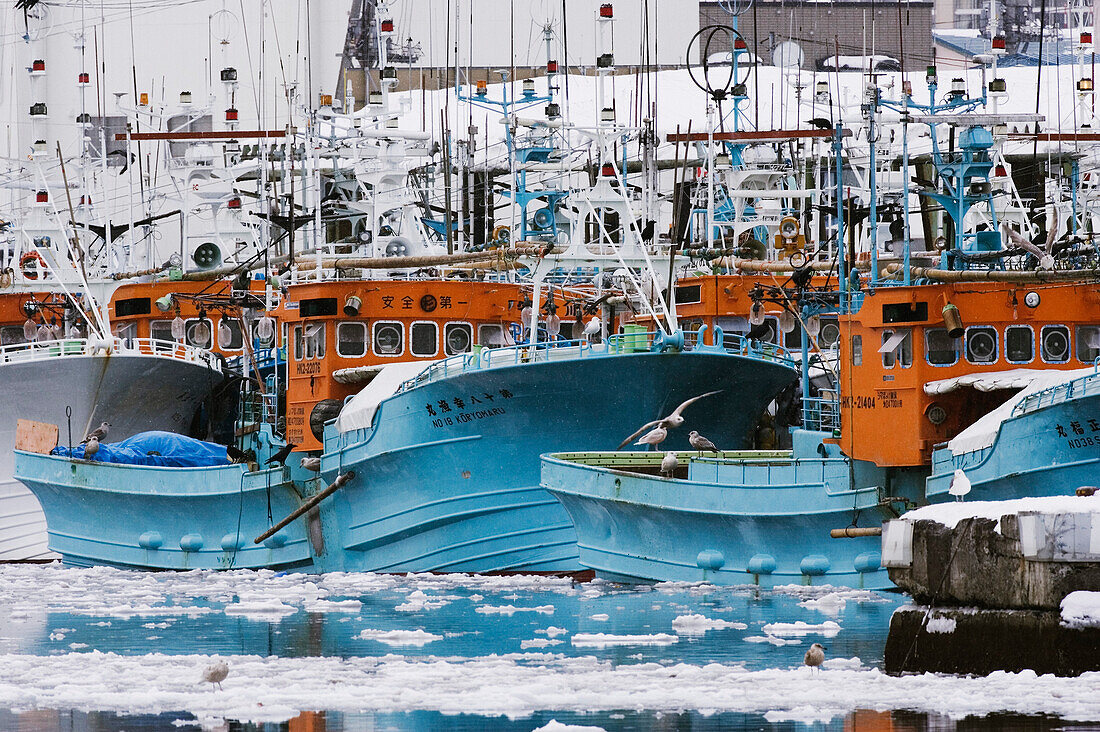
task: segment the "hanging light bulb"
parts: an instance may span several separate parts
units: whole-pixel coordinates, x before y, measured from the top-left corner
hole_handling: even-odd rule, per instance
[[[204,316],[200,315],[200,320],[191,328],[190,339],[194,345],[204,348],[209,346],[211,337],[211,328],[209,323]]]
[[[819,335],[821,324],[819,315],[810,315],[805,322],[805,327],[808,337],[815,338]]]
[[[233,334],[232,330],[224,318],[219,321],[218,330],[218,343],[220,348],[227,349],[232,345]]]
[[[764,308],[761,302],[754,302],[750,310],[749,319],[750,324],[755,326],[764,323],[765,319],[765,313]]]
[[[532,309],[529,304],[520,310],[521,322],[525,329],[530,329],[532,318]]]
[[[546,328],[548,333],[552,336],[556,336],[560,333],[561,327],[561,320],[556,312],[549,315],[546,320]]]
[[[60,326],[55,323],[50,325],[50,329],[51,335],[53,340],[60,340],[62,337],[62,330]]]
[[[27,319],[24,324],[23,329],[23,336],[26,341],[33,341],[36,335],[37,329],[33,321],[29,319]]]
[[[257,338],[262,342],[267,343],[274,339],[275,331],[275,320],[269,316],[265,315],[257,321],[255,332]]]
[[[177,341],[181,341],[184,339],[185,331],[185,321],[178,314],[173,320],[171,324],[171,336]]]
[[[780,314],[779,322],[780,330],[784,333],[789,333],[794,331],[797,325],[797,320],[793,313],[785,310]]]
[[[43,324],[37,328],[36,335],[36,340],[39,342],[44,342],[52,340],[52,333],[48,325]]]

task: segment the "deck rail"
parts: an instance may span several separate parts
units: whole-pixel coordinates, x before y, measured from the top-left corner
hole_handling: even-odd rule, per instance
[[[1025,397],[1013,408],[1012,417],[1024,415],[1052,405],[1062,403],[1072,398],[1096,394],[1100,394],[1100,371],[1094,366],[1094,372],[1070,381],[1048,387]]]
[[[115,338],[106,339],[71,338],[13,345],[0,347],[0,364],[45,361],[57,358],[114,354],[141,354],[174,359],[199,364],[218,372],[222,372],[222,362],[213,352],[179,342],[148,338]]]
[[[808,430],[823,431],[832,431],[840,428],[841,424],[839,394],[835,389],[820,389],[820,396],[803,399],[803,428]]]

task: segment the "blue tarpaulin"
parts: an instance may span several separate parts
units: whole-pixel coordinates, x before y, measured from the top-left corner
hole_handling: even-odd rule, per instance
[[[118,442],[100,444],[99,450],[91,459],[99,462],[162,467],[204,467],[230,465],[225,446],[195,439],[179,434],[163,431],[149,431],[137,434]],[[84,459],[84,445],[78,445],[71,450],[60,445],[52,450],[50,454]]]

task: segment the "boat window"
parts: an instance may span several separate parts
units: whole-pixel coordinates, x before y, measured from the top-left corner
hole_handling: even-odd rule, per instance
[[[851,357],[852,361],[852,364],[857,366],[862,364],[862,335],[854,335],[851,337],[852,351]]]
[[[302,325],[296,325],[294,328],[294,360],[301,360],[303,356],[304,348]]]
[[[675,302],[678,304],[701,303],[701,285],[683,285],[674,288]]]
[[[212,344],[212,322],[208,319],[191,319],[186,321],[185,328],[185,340],[188,345],[194,346],[200,348],[210,348]]]
[[[959,357],[959,339],[951,338],[946,329],[939,328],[925,330],[925,338],[926,360],[930,365],[939,366],[949,366],[955,364]]]
[[[239,350],[243,349],[243,335],[239,319],[228,317],[222,317],[219,322],[218,341],[219,348],[223,350]]]
[[[785,348],[796,351],[801,349],[801,340],[802,334],[801,327],[801,323],[796,321],[795,327],[790,331],[784,334],[783,342]]]
[[[305,359],[323,358],[325,354],[325,323],[306,324],[304,333],[305,349]]]
[[[23,326],[5,326],[0,329],[0,346],[15,345],[23,344],[27,342],[23,335]]]
[[[1076,331],[1077,346],[1076,347],[1078,360],[1090,364],[1094,363],[1100,355],[1100,326],[1090,325],[1086,326],[1078,326]]]
[[[1070,336],[1068,327],[1063,325],[1050,325],[1042,327],[1040,338],[1041,349],[1040,353],[1043,361],[1049,363],[1062,363],[1068,361],[1070,353]]]
[[[175,340],[171,331],[171,320],[155,320],[150,322],[150,338],[155,341],[173,342]]]
[[[337,354],[342,357],[360,357],[365,355],[367,351],[367,325],[363,322],[342,322],[337,325]]]
[[[493,348],[505,345],[504,332],[502,326],[494,324],[487,325],[483,324],[478,327],[478,342],[485,347]]]
[[[449,356],[470,351],[472,347],[473,337],[472,325],[466,323],[447,323],[444,328],[444,337],[445,353]]]
[[[411,351],[414,356],[434,356],[438,349],[438,325],[433,322],[416,322],[411,325],[410,332],[410,343]]]
[[[1005,354],[1006,360],[1012,363],[1030,363],[1034,357],[1034,334],[1030,326],[1020,325],[1006,327],[1005,336]]]
[[[965,338],[965,349],[967,362],[975,363],[992,363],[996,361],[998,350],[996,329],[990,326],[974,326],[966,329]]]
[[[262,326],[259,319],[252,326],[253,338],[257,347],[262,348],[269,348],[274,345],[276,333],[274,326],[271,327],[267,334],[268,337],[264,338],[260,334],[267,325]]]
[[[827,349],[836,348],[840,339],[840,333],[839,324],[836,319],[830,319],[822,318],[818,338],[818,347],[821,349]]]
[[[400,355],[404,351],[403,340],[404,332],[401,322],[375,322],[373,326],[373,350],[376,355],[389,356]]]
[[[882,363],[884,368],[893,368],[895,364],[895,351],[898,344],[894,339],[894,331],[887,330],[882,332],[882,346],[879,350],[882,355]]]
[[[904,367],[912,366],[912,342],[910,329],[901,329],[896,331],[887,330],[882,333],[882,345],[878,351],[882,355],[883,368],[892,368],[896,363]]]

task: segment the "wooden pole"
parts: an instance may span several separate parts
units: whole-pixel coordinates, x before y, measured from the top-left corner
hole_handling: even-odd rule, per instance
[[[324,499],[331,495],[337,490],[342,487],[355,476],[355,471],[347,471],[336,478],[333,483],[305,503],[281,521],[267,531],[254,539],[254,544],[259,544],[314,507]]]

